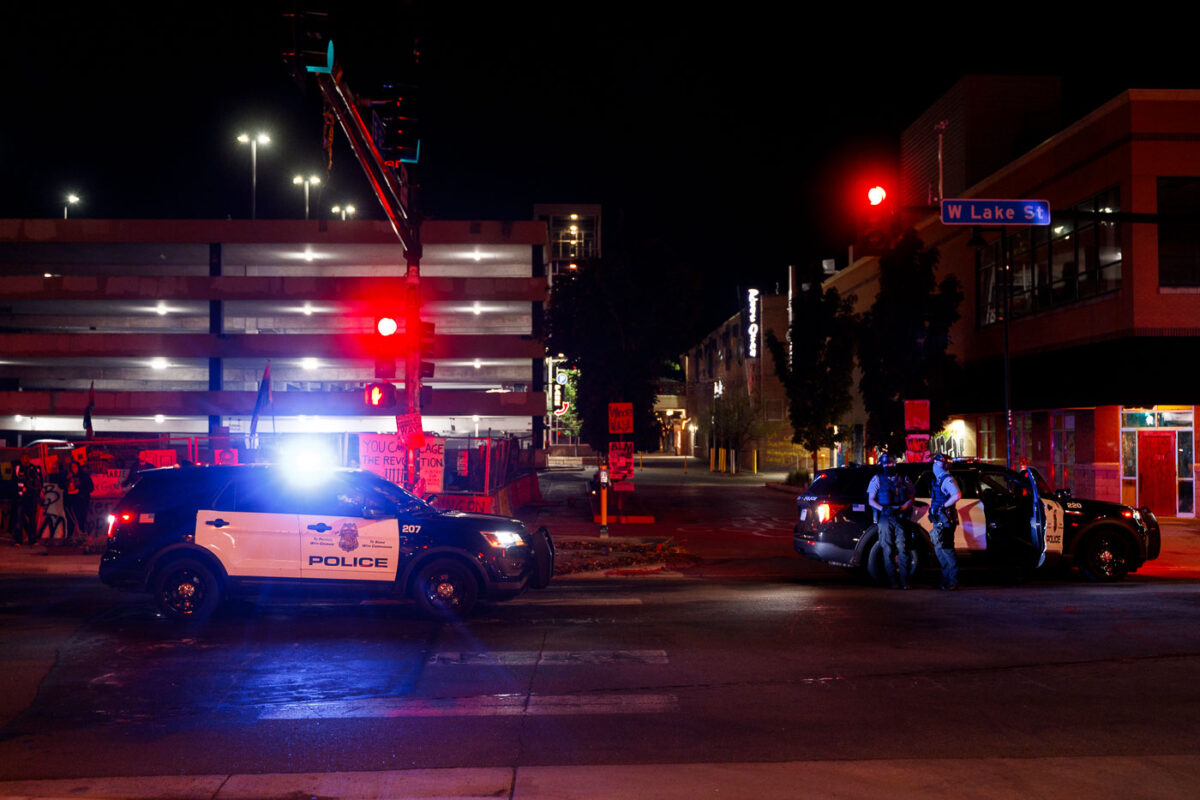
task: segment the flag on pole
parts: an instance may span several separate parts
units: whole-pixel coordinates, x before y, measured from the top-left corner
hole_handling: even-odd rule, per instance
[[[93,439],[94,433],[92,419],[92,413],[95,401],[94,394],[94,381],[92,381],[89,390],[88,401],[83,418],[83,425],[87,439]]]
[[[256,435],[258,420],[260,413],[265,406],[271,405],[272,401],[272,395],[270,379],[270,364],[268,360],[259,387],[250,425],[250,438],[253,439]]]

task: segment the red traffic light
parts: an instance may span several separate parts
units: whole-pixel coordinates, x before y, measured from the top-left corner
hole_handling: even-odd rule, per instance
[[[868,190],[868,200],[871,205],[876,206],[880,205],[886,198],[887,194],[885,189],[881,186],[876,185]]]
[[[364,398],[367,405],[374,408],[393,408],[396,404],[396,390],[394,385],[389,383],[372,383],[365,386]]]
[[[376,318],[376,330],[379,335],[385,337],[389,337],[393,335],[397,332],[399,327],[396,318],[385,316]]]

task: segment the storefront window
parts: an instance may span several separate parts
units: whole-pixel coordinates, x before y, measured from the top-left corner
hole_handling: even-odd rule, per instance
[[[1125,478],[1136,478],[1137,472],[1137,435],[1136,431],[1124,431],[1122,434],[1122,476]]]
[[[1157,422],[1159,427],[1182,427],[1191,428],[1193,425],[1193,413],[1190,409],[1185,411],[1178,410],[1168,411],[1159,411],[1157,415]]]
[[[1156,427],[1156,416],[1154,411],[1150,409],[1124,409],[1122,413],[1122,428],[1131,428]]]
[[[1194,445],[1194,409],[1190,406],[1163,405],[1146,408],[1123,408],[1121,413],[1122,473],[1122,502],[1136,506],[1148,496],[1159,497],[1169,486],[1159,486],[1158,482],[1171,479],[1151,474],[1138,475],[1138,436],[1141,431],[1157,429],[1163,433],[1144,434],[1159,437],[1164,433],[1173,437],[1176,453],[1175,475],[1177,507],[1173,512],[1181,516],[1193,516],[1195,503],[1193,455]],[[1172,510],[1164,509],[1161,514],[1170,515]],[[1143,481],[1153,481],[1152,486],[1143,485]]]
[[[1179,431],[1176,438],[1177,452],[1177,475],[1179,479],[1179,511],[1181,515],[1194,513],[1193,446],[1193,431]]]
[[[1075,415],[1068,414],[1052,414],[1052,456],[1051,481],[1056,488],[1074,490],[1075,440]]]
[[[983,416],[978,419],[977,436],[977,455],[981,460],[994,461],[998,459],[996,448],[995,429],[995,418],[990,416]]]

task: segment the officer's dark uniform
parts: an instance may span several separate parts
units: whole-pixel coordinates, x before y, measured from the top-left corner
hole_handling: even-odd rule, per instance
[[[954,535],[959,523],[957,510],[952,507],[947,509],[946,504],[951,497],[961,494],[954,478],[944,469],[949,460],[940,455],[934,458],[935,464],[940,464],[942,471],[940,476],[935,465],[932,487],[929,517],[932,524],[930,539],[942,571],[941,585],[943,589],[956,589],[958,585],[958,571],[954,545]]]
[[[907,482],[886,470],[891,463],[890,458],[885,456],[880,459],[886,471],[872,480],[874,499],[883,509],[878,511],[877,525],[884,563],[890,585],[894,588],[907,589],[907,560],[905,534],[901,520],[902,514],[901,507],[912,498]],[[869,490],[868,501],[873,493]]]
[[[25,537],[30,545],[37,541],[37,510],[40,502],[42,485],[42,473],[40,468],[29,461],[27,454],[23,454],[21,459],[14,467],[14,475],[17,486],[16,517],[13,533],[14,542],[19,546]]]

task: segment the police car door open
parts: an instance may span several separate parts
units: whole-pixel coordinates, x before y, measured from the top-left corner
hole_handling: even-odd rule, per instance
[[[346,580],[391,581],[395,579],[398,564],[399,528],[395,515],[384,516],[378,508],[373,513],[365,507],[363,497],[353,492],[339,491],[328,505],[330,513],[301,514],[300,519],[300,573],[303,578]],[[371,512],[371,517],[361,516]]]
[[[1060,504],[1053,500],[1043,498],[1039,491],[1037,477],[1028,466],[1023,473],[1030,486],[1033,501],[1030,523],[1030,533],[1036,556],[1035,567],[1041,567],[1045,561],[1047,553],[1062,553],[1062,538],[1063,511]]]

